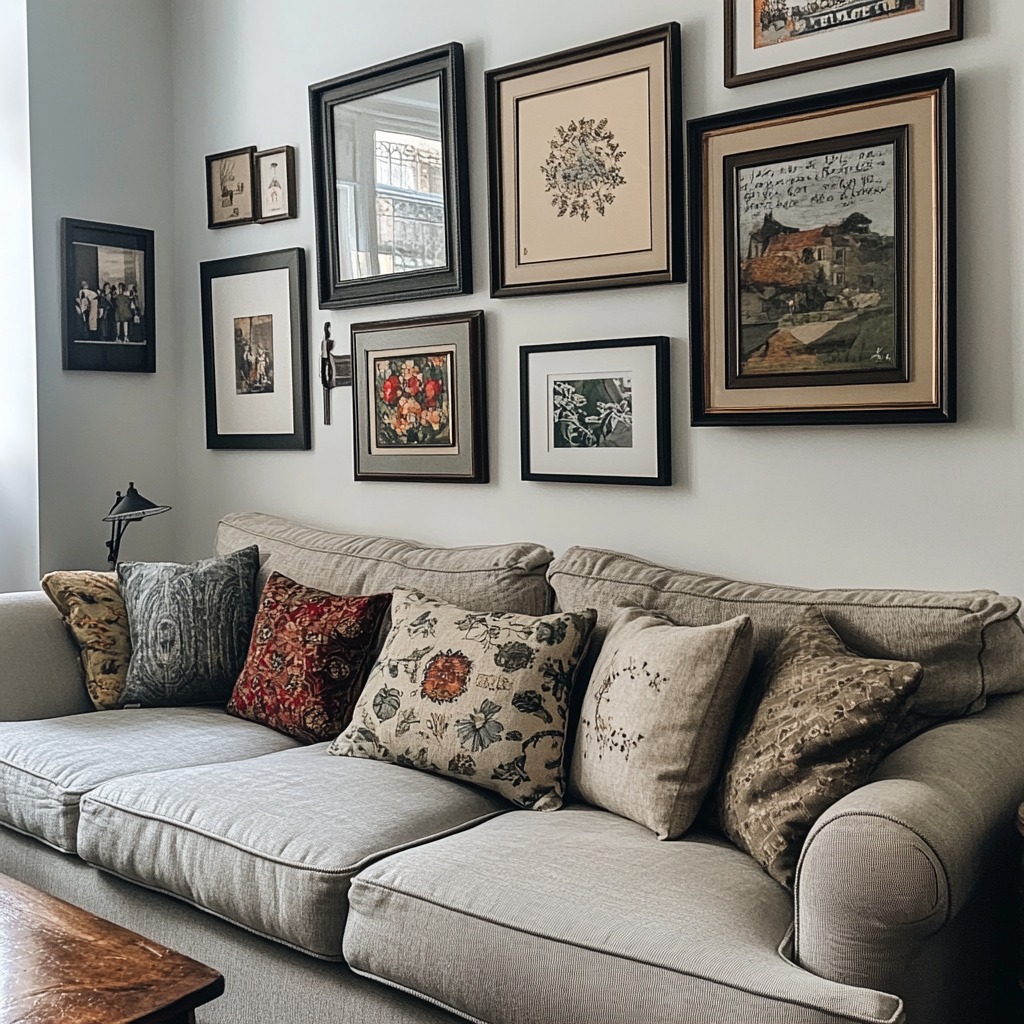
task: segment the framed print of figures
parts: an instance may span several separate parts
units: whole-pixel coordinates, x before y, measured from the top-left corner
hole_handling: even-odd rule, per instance
[[[641,338],[525,346],[520,349],[521,434],[522,480],[667,486],[671,481],[669,364],[669,343],[666,337]]]
[[[926,422],[955,420],[953,118],[954,72],[941,71],[856,89],[690,121],[689,126],[690,171],[692,424]]]
[[[259,206],[258,223],[265,223],[297,217],[294,146],[284,146],[256,153],[254,159]]]
[[[963,35],[962,0],[724,0],[726,47],[725,85],[733,87],[961,39]]]
[[[309,93],[316,218],[319,307],[337,308],[472,292],[472,282],[463,47],[456,42],[310,86]]]
[[[259,217],[258,196],[253,187],[254,175],[253,170],[255,146],[206,156],[206,174],[208,229],[251,223]]]
[[[356,324],[351,327],[353,394],[355,479],[479,483],[488,482],[488,451],[484,379],[483,312],[477,311],[429,317]]]
[[[681,171],[679,24],[671,24],[486,72],[491,242],[491,295],[502,296],[684,280],[684,247],[681,190],[675,187]]]
[[[62,274],[61,294],[62,316],[62,365],[65,370],[87,370],[155,373],[155,317],[154,234],[152,230],[63,218],[61,222]]]
[[[293,248],[200,263],[200,274],[206,404],[207,447],[211,449],[310,449],[310,410],[304,249]]]

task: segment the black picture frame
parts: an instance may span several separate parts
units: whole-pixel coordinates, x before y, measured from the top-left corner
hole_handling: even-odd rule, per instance
[[[521,346],[520,354],[521,475],[523,480],[644,486],[670,486],[672,481],[671,434],[670,348],[667,336],[645,337]],[[580,420],[579,409],[591,410],[595,413]],[[628,413],[628,428],[616,406]],[[601,444],[602,437],[615,439],[610,444]],[[623,374],[629,381],[628,391],[623,385]]]
[[[742,2],[753,6],[753,0],[723,0],[725,33],[725,87],[732,88],[757,83],[806,72],[839,66],[854,62],[960,40],[964,37],[964,16],[962,0],[936,0],[941,4],[945,4],[948,11],[948,18],[944,27],[890,39],[845,50],[840,47],[833,52],[803,59],[799,59],[745,72],[739,71],[740,34],[746,36],[746,32],[741,30],[736,6]],[[787,44],[776,41],[769,47],[774,56],[787,57]],[[835,27],[830,26],[823,33],[824,37],[832,37],[831,41],[841,44],[842,40]],[[850,24],[861,29],[868,23],[862,19],[854,19]],[[877,6],[865,0],[862,4],[850,5],[865,8]],[[877,25],[884,26],[891,16],[879,19]],[[901,10],[897,13],[902,20],[908,12]],[[901,0],[906,5],[914,0]]]
[[[673,22],[485,72],[490,228],[490,294],[499,297],[677,282],[686,280],[680,25]],[[582,208],[558,191],[565,146],[554,146],[559,136],[576,144],[584,134],[590,151],[601,146],[604,181],[610,182],[598,202],[589,199]],[[633,249],[587,254],[577,224],[625,212],[627,200],[639,206],[627,219],[631,224],[646,225],[650,238],[630,241]],[[647,125],[644,165],[648,167],[646,198],[627,189],[633,175],[619,174],[633,145],[622,143],[621,132],[640,132]],[[603,98],[592,92],[587,102],[619,103],[631,113],[611,126],[599,111],[580,114],[577,90],[607,88]],[[565,92],[564,124],[547,114],[528,121],[524,104],[539,98],[546,102]],[[545,173],[524,192],[519,161]],[[625,87],[628,80],[646,74],[643,105]],[[545,256],[530,255],[530,236],[545,245]],[[531,164],[523,147],[539,148],[536,160]]]
[[[297,189],[295,171],[295,150],[293,146],[287,145],[256,152],[253,157],[254,179],[254,190],[258,198],[259,215],[256,219],[258,223],[265,224],[297,217]],[[276,180],[272,172],[271,181],[264,181],[264,160],[275,156],[279,158],[279,164],[283,165],[284,183],[277,183],[280,193],[280,197],[276,204],[273,196],[267,191],[272,188]]]
[[[256,151],[254,145],[205,156],[208,229],[217,229],[254,223],[260,216],[258,191],[255,187],[256,176],[254,159]]]
[[[454,42],[309,86],[317,257],[318,299],[320,308],[331,309],[469,293],[472,289],[472,275],[464,57],[462,44]],[[336,107],[432,80],[439,81],[441,178],[445,232],[443,263],[435,266],[357,277],[346,273],[339,243],[337,141],[334,128]],[[378,196],[376,177],[363,170],[353,185]],[[365,168],[364,151],[353,145],[353,163]],[[376,220],[364,211],[367,232],[376,237]],[[394,244],[390,256],[393,261],[399,249]]]
[[[361,323],[351,326],[351,351],[354,466],[355,481],[403,481],[451,483],[488,483],[489,475],[484,328],[483,310]],[[407,440],[409,429],[415,429],[419,436],[412,446]],[[403,380],[402,366],[409,369]]]
[[[954,422],[956,418],[956,358],[954,72],[945,70],[692,120],[688,125],[691,312],[691,423],[695,426]],[[799,169],[823,212],[820,225],[797,223],[809,199],[764,214],[764,227],[749,236],[746,257],[735,253],[738,237],[733,188],[739,168],[803,159],[802,154],[833,152],[838,158],[853,144],[858,176],[871,175],[837,202],[827,197],[835,192],[805,166]],[[829,374],[828,360],[841,365],[846,344],[863,364],[867,344],[885,324],[867,322],[889,314],[885,288],[867,271],[852,280],[853,267],[826,266],[845,248],[890,248],[896,284],[891,310],[896,338],[904,334],[906,348],[890,374]],[[759,289],[777,307],[788,295],[793,301],[785,312],[767,308],[746,318],[747,325],[762,315],[763,355],[797,353],[803,361],[799,372],[736,381],[735,334],[741,302]],[[876,231],[854,217],[862,185],[875,188],[883,178],[871,166],[870,142],[884,137],[892,143],[893,232]],[[784,277],[791,262],[799,271],[815,266],[820,273],[808,287]],[[761,198],[745,207],[748,217],[763,214]],[[802,255],[787,250],[804,235],[809,237]],[[766,232],[781,243],[760,247]],[[776,261],[779,274],[764,276],[773,267],[760,261]],[[878,112],[878,125],[870,123],[873,106]],[[874,353],[885,359],[887,348],[877,347]]]
[[[290,248],[199,263],[203,342],[207,448],[251,450],[308,450],[310,446],[310,390],[306,294],[305,249]]]
[[[155,373],[156,367],[156,316],[153,230],[70,218],[60,220],[62,369],[76,371]]]

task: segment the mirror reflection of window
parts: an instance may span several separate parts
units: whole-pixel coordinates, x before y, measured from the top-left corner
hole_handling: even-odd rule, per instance
[[[444,183],[440,115],[440,81],[437,77],[389,91],[334,106],[334,134],[339,260],[342,279],[373,277],[446,266],[447,258]]]

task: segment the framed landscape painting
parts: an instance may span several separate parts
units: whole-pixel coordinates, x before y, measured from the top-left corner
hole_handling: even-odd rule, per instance
[[[963,35],[962,0],[724,0],[726,49],[725,85],[733,87],[961,39]]]
[[[482,483],[488,481],[488,458],[484,382],[483,312],[477,311],[439,316],[358,324],[351,327],[352,351],[355,479]]]
[[[694,424],[939,421],[955,419],[953,283],[952,72],[939,72],[875,86],[690,122],[692,270],[692,415]]]
[[[669,343],[666,337],[640,338],[524,346],[520,350],[521,436],[522,478],[526,480],[666,486],[671,483],[669,370]]]
[[[501,296],[677,281],[685,279],[681,189],[676,186],[681,170],[679,24],[670,24],[486,72],[491,238],[491,295]]]

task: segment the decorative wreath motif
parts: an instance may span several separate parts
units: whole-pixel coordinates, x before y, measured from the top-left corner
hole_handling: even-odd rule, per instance
[[[607,127],[608,119],[581,118],[556,128],[558,135],[550,141],[551,151],[541,169],[545,179],[545,191],[553,193],[551,205],[556,208],[558,217],[579,217],[582,222],[588,221],[592,209],[602,216],[615,198],[616,190],[627,183],[619,165],[626,154]]]

